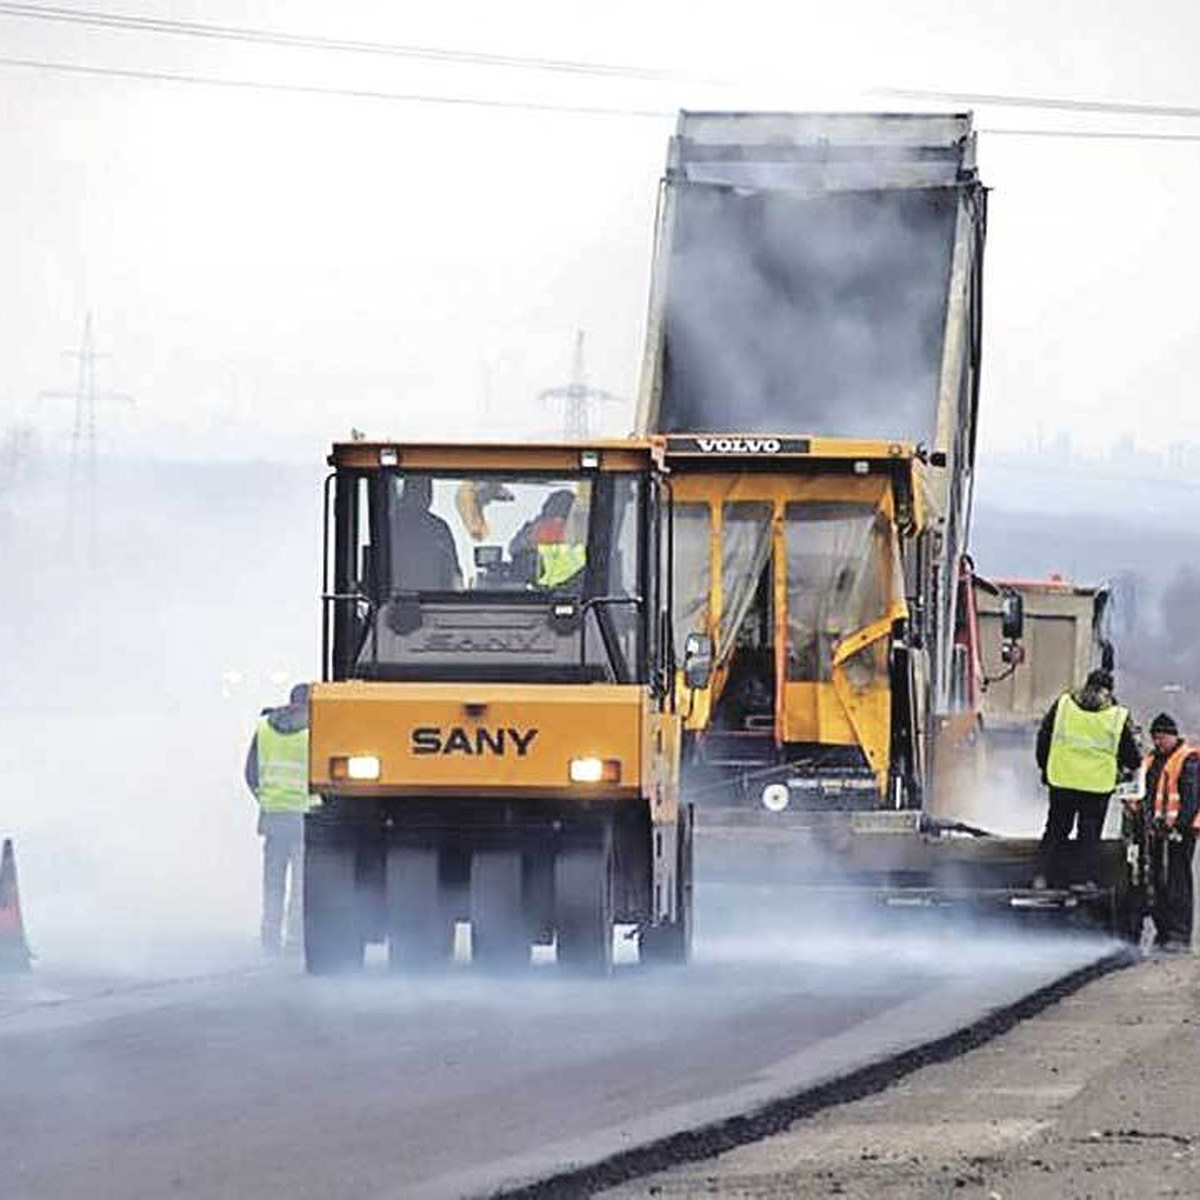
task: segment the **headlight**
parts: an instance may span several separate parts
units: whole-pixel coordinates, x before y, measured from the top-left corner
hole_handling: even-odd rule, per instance
[[[786,784],[774,783],[766,786],[763,790],[761,798],[763,806],[770,812],[777,813],[784,811],[788,807],[790,800],[790,793]]]
[[[381,773],[381,766],[379,758],[373,755],[350,756],[347,763],[347,773],[349,778],[353,780],[369,781],[378,780]]]
[[[619,782],[621,777],[621,764],[619,760],[604,760],[594,757],[571,759],[569,766],[569,779],[574,783]]]
[[[336,781],[352,780],[357,781],[377,781],[381,774],[381,763],[376,755],[356,755],[354,756],[338,756],[330,759],[330,777]]]

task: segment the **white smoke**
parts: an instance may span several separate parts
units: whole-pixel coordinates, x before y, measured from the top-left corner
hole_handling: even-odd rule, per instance
[[[318,665],[321,475],[261,465],[102,464],[95,491],[77,478],[73,506],[66,470],[52,470],[14,499],[2,542],[9,571],[3,595],[1,706],[6,737],[0,767],[0,832],[15,837],[28,936],[43,962],[85,962],[132,970],[241,953],[255,943],[259,870],[255,803],[242,782],[242,762],[259,708],[281,701],[294,678],[311,678]]]

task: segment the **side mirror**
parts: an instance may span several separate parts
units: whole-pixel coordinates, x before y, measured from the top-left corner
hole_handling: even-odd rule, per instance
[[[690,689],[699,689],[707,686],[712,675],[713,639],[708,635],[690,632],[685,639],[682,671],[685,685]]]
[[[1001,635],[1007,641],[1019,640],[1023,635],[1024,627],[1023,597],[1018,593],[1011,591],[1006,591],[1003,595],[1001,601]]]

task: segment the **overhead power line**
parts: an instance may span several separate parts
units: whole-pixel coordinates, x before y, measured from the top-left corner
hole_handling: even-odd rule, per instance
[[[987,136],[1010,136],[1026,138],[1068,138],[1076,140],[1120,141],[1137,142],[1173,142],[1190,143],[1200,142],[1200,134],[1182,134],[1111,130],[1072,130],[1068,131],[1030,128],[999,128],[981,127],[978,132]]]
[[[1041,97],[1000,94],[885,88],[874,90],[876,95],[953,104],[1036,109],[1052,111],[1085,112],[1111,115],[1200,119],[1200,107],[1134,102],[1125,102],[1059,97]]]
[[[432,46],[296,34],[287,31],[186,21],[81,8],[8,2],[0,3],[0,15],[133,32],[162,34],[205,39],[243,42],[270,46],[417,59],[447,64],[482,66],[656,81],[716,82],[692,74],[630,65],[483,52]]]
[[[0,57],[0,66],[4,66],[97,77],[108,77],[313,96],[340,97],[369,100],[599,116],[625,116],[658,119],[675,116],[676,109],[661,110],[562,104],[479,97],[313,85],[192,74],[6,57]]]
[[[0,66],[90,77],[101,77],[305,96],[343,98],[387,102],[556,114],[660,120],[677,116],[678,108],[642,108],[513,100],[492,97],[413,92],[395,92],[377,89],[353,88],[205,75],[0,56]],[[1049,129],[980,127],[978,131],[984,135],[1071,140],[1109,140],[1114,141],[1180,143],[1200,141],[1200,135],[1120,130]]]

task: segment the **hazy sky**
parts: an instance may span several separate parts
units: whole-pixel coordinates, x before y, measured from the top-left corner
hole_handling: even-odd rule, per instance
[[[655,3],[311,3],[307,0],[85,0],[100,11],[476,53],[618,65],[661,77],[544,70],[176,36],[0,16],[0,57],[322,88],[663,113],[590,115],[134,80],[0,64],[0,425],[15,416],[38,422],[51,446],[63,444],[69,412],[34,399],[40,389],[70,386],[73,366],[60,352],[78,341],[86,311],[95,310],[103,385],[135,394],[137,406],[104,413],[104,446],[120,452],[313,459],[353,425],[379,435],[552,434],[561,417],[535,399],[538,389],[566,380],[574,329],[586,328],[591,381],[632,399],[639,369],[656,185],[675,108],[955,108],[872,93],[891,87],[1200,105],[1195,73],[1200,11],[1192,2],[1037,2]],[[1037,424],[1098,448],[1128,430],[1152,446],[1200,435],[1200,415],[1191,402],[1200,310],[1192,296],[1200,259],[1193,214],[1200,189],[1200,143],[1012,137],[989,131],[1040,128],[1200,133],[1200,121],[977,106],[983,178],[993,188],[987,270],[984,449],[1021,445]],[[607,430],[625,432],[633,411],[613,405],[596,415]]]

